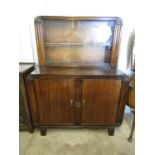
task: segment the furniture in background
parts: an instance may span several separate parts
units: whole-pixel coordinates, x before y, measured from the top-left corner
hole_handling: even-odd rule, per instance
[[[132,113],[133,113],[133,119],[131,131],[130,135],[128,139],[129,142],[132,142],[133,132],[134,134],[135,122],[135,78],[133,77],[130,81],[129,86],[127,98],[127,104],[130,108]]]
[[[41,135],[46,135],[47,128],[61,127],[86,128],[103,128],[108,129],[109,135],[113,135],[115,127],[121,125],[123,117],[128,88],[128,82],[126,79],[125,74],[117,69],[117,61],[119,48],[122,23],[121,19],[117,17],[62,17],[40,16],[35,18],[35,27],[37,48],[39,64],[28,76],[27,88],[28,90],[28,95],[30,106],[30,111],[32,115],[32,121],[34,126],[40,129]]]
[[[133,113],[133,120],[132,127],[130,135],[128,139],[129,142],[132,142],[132,138],[135,126],[135,32],[134,29],[130,35],[128,43],[128,62],[127,60],[128,71],[130,72],[128,76],[129,80],[129,86],[127,98],[127,104],[130,108],[132,113]]]
[[[31,120],[31,116],[28,103],[27,95],[26,82],[27,76],[34,68],[34,63],[19,63],[19,128],[20,132],[22,130],[28,130],[31,134],[33,131],[33,126]]]

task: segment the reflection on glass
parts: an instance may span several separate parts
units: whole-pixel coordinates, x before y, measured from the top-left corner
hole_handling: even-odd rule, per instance
[[[107,24],[101,24],[103,25],[100,24],[95,27],[97,28],[92,28],[92,32],[94,39],[95,37],[96,42],[103,43],[107,42],[109,38],[110,38],[112,34],[111,29]]]
[[[68,44],[72,45],[75,44],[79,45],[80,43],[85,45],[98,44],[103,44],[107,46],[112,46],[112,40],[113,34],[114,22],[112,21],[91,21],[87,20],[81,21],[65,21],[57,20],[53,20],[51,21],[46,21],[44,25],[45,30],[45,34],[44,38],[45,40],[45,44],[51,44],[55,43]]]
[[[43,27],[44,29],[44,34],[45,56],[46,62],[49,63],[91,63],[100,64],[109,62],[111,58],[112,44],[114,32],[115,23],[113,20],[109,21],[103,20],[74,20],[46,20]]]

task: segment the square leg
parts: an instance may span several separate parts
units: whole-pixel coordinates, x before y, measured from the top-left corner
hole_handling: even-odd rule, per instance
[[[113,128],[109,129],[108,130],[108,134],[109,136],[113,136],[114,134],[115,129]]]
[[[41,127],[40,130],[41,137],[42,136],[46,136],[47,130],[47,128],[45,128]]]

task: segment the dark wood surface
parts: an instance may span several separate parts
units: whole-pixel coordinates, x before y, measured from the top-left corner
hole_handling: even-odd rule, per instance
[[[99,126],[102,128],[107,128],[111,127],[112,132],[109,131],[110,134],[113,135],[113,130],[115,126],[122,123],[125,104],[126,99],[127,85],[125,80],[124,82],[124,74],[120,75],[115,74],[111,78],[104,76],[100,78],[97,77],[93,79],[91,78],[96,76],[89,75],[90,78],[85,78],[82,76],[78,76],[78,79],[71,77],[68,75],[64,76],[43,74],[43,79],[41,75],[28,79],[29,83],[28,89],[30,98],[31,98],[30,103],[30,107],[32,114],[33,121],[43,128],[55,126],[59,127],[68,126],[68,127],[75,126],[87,126],[85,127],[94,126]],[[122,78],[117,78],[118,75]],[[71,104],[72,101],[76,103]]]
[[[26,79],[26,87],[28,96],[28,100],[30,104],[29,105],[31,116],[33,121],[33,125],[34,124],[38,123],[38,112],[36,98],[35,90],[34,85],[34,80],[32,80]]]
[[[82,99],[85,103],[82,108],[82,121],[81,121],[83,125],[115,125],[116,121],[117,109],[119,103],[119,99],[121,86],[121,80],[91,80],[93,79],[89,80],[85,79],[87,80],[83,80],[82,85]]]
[[[34,89],[30,91],[31,97],[32,95],[31,91],[35,94],[32,98],[34,99],[33,103],[31,100],[31,103],[36,104],[31,106],[31,110],[34,115],[34,120],[37,121],[39,116],[41,125],[49,125],[55,124],[59,125],[64,124],[68,125],[77,124],[81,125],[81,119],[83,119],[84,124],[95,125],[115,125],[117,122],[116,118],[120,109],[125,110],[121,107],[119,110],[118,108],[120,105],[120,98],[122,94],[120,94],[123,88],[124,84],[121,79],[114,78],[112,79],[77,79],[64,79],[59,78],[57,79],[49,78],[45,76],[44,79],[37,79],[32,82]],[[80,107],[72,108],[71,104],[71,100],[80,102]],[[93,116],[93,110],[95,110],[94,113],[94,119]],[[38,111],[39,114],[37,114],[37,107]],[[81,115],[81,109],[83,113]],[[68,111],[66,115],[65,111]],[[121,118],[124,116],[118,116]],[[85,103],[83,104],[83,99]],[[56,111],[51,111],[54,109]],[[92,124],[90,123],[92,119]],[[95,109],[96,106],[96,111]],[[70,115],[70,120],[69,118]]]
[[[40,125],[57,124],[74,124],[74,113],[72,105],[71,107],[71,102],[75,100],[74,95],[75,97],[74,86],[74,80],[36,80],[35,83],[35,88],[38,106],[39,118]]]
[[[27,92],[25,80],[27,76],[27,74],[33,70],[34,68],[34,64],[32,63],[20,63],[19,66],[19,130],[27,130],[32,133],[33,131],[33,127],[31,119],[31,116],[28,103],[27,96]]]
[[[53,67],[54,68],[48,67],[37,67],[34,71],[30,73],[29,78],[34,77],[39,75],[39,77],[44,76],[74,76],[82,76],[80,77],[84,76],[93,77],[91,76],[99,77],[97,76],[106,77],[121,77],[125,74],[124,73],[118,70],[114,69],[110,69],[96,68],[92,68],[86,67],[80,68],[74,67],[71,68],[67,67],[69,68]]]

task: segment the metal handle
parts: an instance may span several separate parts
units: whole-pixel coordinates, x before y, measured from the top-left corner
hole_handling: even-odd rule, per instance
[[[82,102],[78,101],[71,100],[70,103],[71,101],[71,106],[75,108],[80,107],[81,107],[81,103]]]
[[[73,106],[74,100],[71,99],[70,101],[71,105],[72,106]]]
[[[83,98],[82,102],[82,106],[85,106],[85,100]]]

